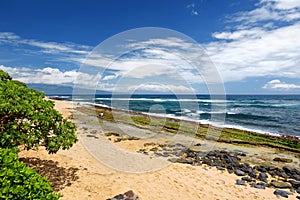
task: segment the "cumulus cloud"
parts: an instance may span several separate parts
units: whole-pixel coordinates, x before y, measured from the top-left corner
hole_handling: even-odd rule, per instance
[[[222,77],[225,82],[242,80],[248,77],[257,77],[270,76],[294,78],[300,77],[300,57],[298,52],[300,52],[300,44],[296,41],[300,41],[300,17],[296,17],[300,12],[300,1],[270,0],[262,0],[257,4],[255,9],[244,12],[240,12],[229,17],[229,26],[231,31],[216,32],[212,34],[216,41],[204,45],[213,62],[217,65]]]
[[[154,79],[163,76],[167,79],[172,79],[174,83],[179,80],[185,79],[190,82],[195,83],[202,83],[203,81],[201,75],[206,77],[210,76],[216,81],[216,74],[210,74],[211,71],[206,68],[212,68],[210,60],[204,52],[204,49],[198,44],[192,41],[186,41],[180,38],[172,37],[168,38],[154,38],[142,41],[134,41],[123,46],[119,45],[119,49],[123,48],[123,52],[129,52],[121,57],[115,56],[116,58],[112,56],[101,55],[96,49],[91,56],[86,58],[83,62],[85,68],[88,72],[90,66],[96,66],[103,70],[103,74],[106,70],[108,75],[103,76],[102,80],[106,81],[124,77],[138,79]]]
[[[47,67],[39,69],[34,69],[23,67],[9,67],[0,65],[0,69],[9,73],[14,79],[27,83],[47,84],[66,85],[71,86],[75,84],[79,87],[88,88],[92,88],[96,87],[98,82],[101,77],[101,74],[96,74],[92,75],[76,71],[77,70],[66,71],[62,71],[56,68]]]
[[[263,89],[274,89],[285,90],[296,89],[300,89],[300,85],[293,84],[281,82],[280,80],[276,79],[274,80],[272,80],[267,83],[263,86]]]
[[[160,38],[154,38],[142,41],[133,41],[126,43],[127,46],[118,46],[119,53],[129,52],[116,59],[113,51],[106,54],[102,51],[88,54],[92,47],[70,43],[45,42],[32,39],[24,39],[14,33],[0,32],[0,43],[24,45],[37,48],[43,53],[60,55],[60,58],[54,58],[60,61],[70,62],[86,66],[87,70],[94,66],[90,72],[80,72],[75,70],[63,71],[59,69],[45,68],[37,70],[26,68],[9,68],[11,74],[28,83],[32,81],[28,77],[38,76],[35,81],[42,80],[48,83],[64,84],[74,82],[77,75],[81,73],[82,78],[80,84],[94,84],[101,77],[101,87],[114,87],[111,83],[123,77],[142,80],[146,82],[160,76],[164,87],[153,84],[143,85],[136,81],[132,87],[140,85],[147,89],[161,91],[168,86],[178,86],[181,80],[186,80],[193,84],[201,84],[214,81],[219,73],[225,82],[240,81],[250,77],[271,77],[300,78],[300,72],[300,0],[260,0],[253,10],[239,12],[227,17],[226,22],[228,28],[212,33],[213,42],[202,44],[205,50],[191,41],[176,37]],[[276,82],[266,84],[263,88],[282,88],[298,89],[297,85]],[[189,4],[186,9],[197,12],[195,4]],[[213,71],[214,67],[210,59],[216,64],[218,71]],[[93,69],[97,67],[98,73]]]

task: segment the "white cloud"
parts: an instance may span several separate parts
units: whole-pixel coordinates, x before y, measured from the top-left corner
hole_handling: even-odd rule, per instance
[[[201,77],[198,75],[208,71],[203,69],[207,66],[204,64],[209,62],[209,60],[205,60],[204,50],[197,44],[190,41],[185,41],[179,38],[171,37],[170,38],[158,39],[154,39],[138,42],[133,42],[123,47],[125,52],[129,51],[130,52],[123,57],[119,57],[116,54],[116,59],[112,56],[100,55],[97,51],[82,61],[87,71],[89,66],[96,66],[104,68],[103,71],[110,70],[109,72],[110,76],[106,78],[103,76],[103,80],[111,79],[124,76],[132,78],[141,79],[148,78],[155,79],[155,77],[162,76],[171,77],[177,81],[179,77],[180,79],[185,78],[192,82],[202,82]],[[198,74],[191,73],[191,71],[199,70]]]
[[[67,71],[63,72],[60,69],[48,67],[40,69],[34,69],[23,67],[9,67],[0,65],[0,69],[7,72],[16,80],[27,83],[47,84],[66,85],[72,86],[71,85],[75,84],[79,87],[90,88],[92,89],[97,86],[97,84],[101,77],[101,74],[96,74],[92,75],[76,71],[76,70]]]
[[[199,15],[198,11],[195,9],[196,7],[195,3],[191,3],[193,4],[189,4],[185,7],[190,10],[192,11],[190,11],[191,15]]]
[[[177,93],[190,93],[195,91],[191,88],[181,85],[163,84],[154,84],[148,83],[150,84],[143,84],[132,86],[128,89],[133,90],[145,91],[160,92],[172,92],[176,94]]]
[[[92,47],[85,45],[81,45],[73,43],[66,42],[62,43],[52,42],[48,42],[40,41],[32,39],[24,39],[17,35],[13,33],[9,32],[0,32],[0,44],[3,43],[21,45],[28,45],[28,46],[40,48],[40,51],[44,53],[53,54],[57,54],[61,53],[68,54],[74,54],[85,55],[89,53],[92,48]]]
[[[265,32],[263,28],[262,28],[257,27],[252,29],[246,30],[239,30],[231,32],[216,32],[212,34],[213,37],[219,39],[232,40],[236,40],[246,38],[257,38],[261,37],[261,35]]]
[[[285,90],[296,89],[300,89],[300,85],[286,83],[279,81],[281,80],[276,79],[271,81],[270,81],[263,86],[263,89],[274,89]]]
[[[0,32],[0,41],[10,40],[19,39],[19,36],[16,35],[10,32]]]
[[[243,36],[237,37],[231,41],[221,41],[210,43],[205,46],[212,59],[212,61],[216,63],[222,76],[225,81],[232,81],[241,80],[247,77],[264,76],[268,75],[275,76],[283,76],[293,78],[300,77],[300,57],[298,52],[300,52],[300,27],[300,23],[296,23],[296,24],[279,28],[272,30],[259,30],[256,37],[248,37],[246,33]],[[254,31],[250,29],[249,31],[251,35]],[[228,35],[225,37],[229,37],[233,38],[233,36]],[[237,35],[240,31],[236,31]]]
[[[191,15],[199,15],[198,11],[194,10],[192,10],[191,13]]]
[[[117,74],[113,75],[109,75],[102,77],[102,79],[100,80],[107,81],[112,80],[117,78],[119,75]]]
[[[275,8],[275,9],[286,10],[300,8],[300,1],[298,0],[262,0],[261,3],[273,3]]]
[[[287,21],[287,22],[295,20],[300,19],[300,15],[299,13],[300,9],[300,5],[299,0],[260,0],[260,2],[258,3],[256,8],[252,10],[244,12],[240,12],[233,16],[229,21],[233,21],[238,22],[242,21],[249,24],[255,23],[263,21],[270,20]]]
[[[229,27],[231,31],[214,32],[212,36],[218,40],[204,45],[212,60],[217,66],[223,79],[225,82],[242,80],[248,77],[258,77],[267,76],[295,78],[300,77],[300,57],[298,52],[300,52],[300,1],[272,0],[261,0],[256,6],[256,8],[252,10],[235,14],[230,17]]]

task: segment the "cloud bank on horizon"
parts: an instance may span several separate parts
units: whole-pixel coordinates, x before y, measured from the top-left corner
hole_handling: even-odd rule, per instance
[[[177,90],[184,93],[191,90],[182,83],[182,79],[187,79],[197,92],[203,92],[204,80],[190,68],[188,64],[176,57],[176,53],[188,57],[198,54],[192,43],[179,38],[169,37],[139,42],[132,41],[131,47],[140,48],[142,53],[133,53],[117,60],[113,60],[109,54],[104,55],[100,53],[92,56],[88,56],[94,47],[87,45],[65,42],[54,42],[23,38],[14,33],[8,32],[0,32],[0,46],[13,49],[14,53],[30,64],[31,59],[38,57],[50,63],[41,67],[28,64],[20,64],[6,65],[5,61],[13,59],[12,56],[0,57],[0,69],[7,71],[16,79],[28,83],[36,83],[66,85],[78,84],[89,88],[91,83],[98,83],[98,89],[105,90],[112,90],[116,82],[122,77],[126,76],[133,80],[138,80],[136,87],[155,92],[160,91]],[[247,82],[248,88],[257,87],[256,92],[270,92],[275,91],[296,93],[300,92],[300,11],[300,0],[259,0],[251,10],[235,12],[222,19],[226,27],[221,30],[211,33],[211,41],[200,44],[217,68],[225,84]],[[195,2],[186,6],[192,17],[201,17],[201,11],[196,10]],[[90,66],[92,74],[81,72],[78,67],[83,64]],[[97,68],[102,68],[114,61],[103,73],[97,72]],[[142,82],[150,82],[153,76],[158,77],[155,83],[146,85]],[[69,67],[52,67],[53,63]],[[158,84],[161,80],[168,80],[168,84]],[[180,73],[180,81],[176,73]],[[235,87],[231,91],[235,93]]]

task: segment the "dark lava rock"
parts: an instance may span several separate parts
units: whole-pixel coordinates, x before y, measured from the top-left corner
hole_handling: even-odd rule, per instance
[[[265,189],[268,185],[267,184],[263,182],[258,182],[260,183],[254,183],[250,184],[250,186],[258,189]]]
[[[257,174],[253,171],[249,172],[248,174],[251,178],[255,178],[256,179],[257,178]]]
[[[266,173],[262,172],[260,173],[259,174],[258,178],[261,182],[262,181],[267,183],[267,179],[268,177]]]
[[[250,167],[250,165],[246,163],[242,163],[244,164],[240,164],[239,168],[241,168],[239,169],[245,172],[248,173],[254,170]]]
[[[288,198],[288,197],[291,193],[288,192],[283,190],[275,190],[273,194],[277,196],[281,196],[287,198]]]
[[[291,183],[293,188],[296,189],[298,189],[300,186],[300,182],[298,181],[292,180],[288,181]]]
[[[242,177],[242,181],[243,180],[247,182],[251,182],[254,181],[252,178],[247,176],[248,177]]]
[[[292,187],[291,183],[287,182],[277,181],[272,180],[270,184],[272,186],[276,188],[283,188],[281,189],[287,188],[291,189]]]
[[[294,170],[292,168],[288,166],[285,166],[282,168],[287,174],[292,172]]]
[[[294,180],[300,181],[300,175],[297,174],[293,172],[290,176],[290,177],[296,179]]]
[[[245,174],[246,173],[241,170],[237,169],[233,172],[238,176],[244,176]]]
[[[275,161],[280,162],[291,163],[294,161],[291,159],[279,157],[276,157],[272,160]]]
[[[278,176],[283,178],[287,178],[288,176],[285,172],[285,171],[281,169],[277,169],[276,173],[277,175]]]
[[[300,186],[297,190],[296,188],[296,192],[300,194]]]
[[[139,197],[135,194],[134,193],[131,189],[130,191],[125,192],[127,193],[116,195],[115,197],[107,199],[108,200],[139,200]]]
[[[263,168],[265,167],[259,166],[254,166],[254,170],[255,169],[260,172],[267,172],[267,169]]]
[[[236,185],[246,185],[244,180],[237,179],[236,181]]]

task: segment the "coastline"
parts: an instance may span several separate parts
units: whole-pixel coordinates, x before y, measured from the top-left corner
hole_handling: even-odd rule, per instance
[[[91,104],[108,107],[110,106],[115,107],[141,112],[145,111],[147,115],[157,115],[163,117],[175,118],[184,121],[194,121],[203,124],[209,124],[213,126],[219,126],[223,128],[230,128],[259,133],[277,136],[285,135],[299,138],[299,130],[297,127],[297,122],[299,99],[300,96],[294,95],[229,95],[226,100],[222,101],[208,99],[211,97],[204,95],[198,95],[196,99],[189,99],[189,95],[185,95],[179,98],[174,96],[166,95],[136,95],[130,98],[130,109],[126,106],[126,102],[129,101],[129,98],[121,95],[114,97],[111,99],[109,95],[98,95],[97,98],[84,98],[78,99],[79,97],[72,98],[72,96],[64,97],[60,99],[71,101],[72,100],[84,103],[84,101],[89,102]],[[166,113],[151,112],[152,106],[156,106],[157,102],[163,106]],[[199,109],[189,107],[194,102],[199,104]],[[211,110],[209,106],[216,106],[216,109]],[[55,96],[56,100],[61,98],[59,96]],[[222,118],[225,117],[226,121],[222,122]],[[113,102],[114,105],[109,105]],[[180,104],[184,102],[183,106]]]
[[[147,126],[149,125],[149,120],[158,120],[153,123],[161,123],[159,121],[170,121],[169,125],[173,125],[170,123],[174,122],[175,128],[174,132],[178,131],[182,131],[178,127],[176,123],[179,123],[180,126],[185,125],[198,126],[205,129],[209,128],[217,130],[219,138],[217,138],[218,142],[229,143],[233,143],[239,145],[257,145],[277,148],[280,149],[300,153],[300,138],[296,136],[274,134],[252,131],[254,130],[241,129],[234,127],[224,125],[222,126],[218,126],[211,124],[204,124],[199,121],[195,120],[174,117],[134,111],[130,111],[126,110],[109,107],[109,106],[90,103],[78,103],[73,102],[73,105],[77,103],[79,107],[82,106],[87,106],[96,110],[91,112],[97,116],[98,116],[100,112],[108,113],[109,117],[107,120],[105,116],[102,120],[114,121],[113,117],[118,117],[119,114],[124,115],[129,115],[130,118],[135,117],[138,121],[134,121],[132,124],[132,120],[127,118],[125,121],[122,119],[117,122],[122,123],[126,123],[135,126],[138,124],[144,126],[143,128],[152,128]],[[196,134],[192,131],[191,136],[204,139],[210,140],[211,139],[202,134]],[[214,136],[212,136],[211,140],[215,140]],[[200,132],[207,132],[207,130],[203,130]],[[229,132],[231,136],[227,137]],[[172,130],[174,127],[171,127],[171,132]],[[258,141],[256,137],[259,137]],[[276,141],[280,141],[277,144]],[[253,136],[252,138],[248,136]]]
[[[300,142],[300,137],[300,136],[296,136],[288,134],[270,132],[270,131],[261,130],[253,128],[248,128],[243,126],[230,124],[225,124],[219,125],[216,123],[212,123],[207,120],[201,120],[193,119],[186,117],[180,117],[170,114],[159,114],[147,112],[147,113],[143,112],[128,110],[111,107],[104,104],[93,103],[89,102],[73,102],[71,98],[67,98],[67,99],[55,96],[51,99],[58,100],[60,100],[67,101],[71,103],[78,103],[81,105],[89,105],[94,106],[100,108],[106,108],[111,109],[117,111],[126,112],[136,114],[153,117],[162,118],[166,118],[183,121],[184,122],[191,122],[197,124],[205,125],[220,128],[230,129],[235,130],[243,131],[251,133],[255,133],[279,137],[291,137],[298,138]],[[230,112],[226,112],[225,115],[230,114]]]
[[[195,166],[178,163],[172,163],[165,168],[157,171],[140,174],[136,174],[120,172],[106,166],[89,153],[82,141],[83,138],[88,138],[93,141],[97,137],[101,137],[117,146],[129,151],[135,151],[151,141],[155,143],[161,141],[162,138],[156,139],[122,140],[115,143],[112,135],[110,142],[102,129],[96,129],[95,124],[89,125],[92,121],[86,117],[82,117],[86,122],[77,123],[78,129],[79,142],[67,151],[60,151],[55,155],[48,155],[42,148],[37,151],[22,151],[19,157],[26,158],[34,158],[42,160],[49,160],[53,161],[60,167],[66,169],[76,168],[74,176],[78,176],[78,179],[71,181],[58,191],[64,195],[63,199],[106,199],[127,191],[132,189],[142,200],[153,199],[247,199],[251,198],[256,199],[274,199],[274,189],[270,188],[263,189],[258,189],[248,186],[234,184],[238,176],[207,166]],[[218,148],[234,149],[251,151],[252,159],[259,156],[257,154],[265,154],[264,159],[275,153],[282,156],[283,152],[276,150],[275,148],[238,146],[231,144],[221,144]],[[72,110],[74,105],[68,102],[60,101],[55,101],[56,107],[66,118],[72,118]],[[295,198],[296,194],[292,194],[290,198]],[[251,161],[248,157],[244,161]],[[292,158],[298,162],[297,157]],[[139,124],[136,128],[141,128]],[[95,138],[89,136],[93,134]],[[99,121],[96,122],[99,127]],[[105,124],[111,125],[111,122]],[[267,162],[266,159],[261,162]]]

